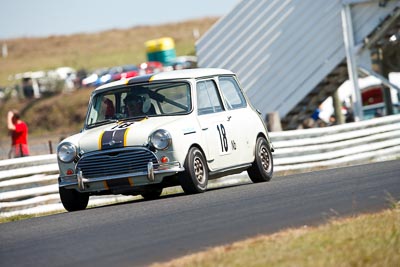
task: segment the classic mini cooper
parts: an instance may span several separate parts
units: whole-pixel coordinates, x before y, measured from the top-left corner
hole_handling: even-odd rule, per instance
[[[95,89],[91,95],[84,127],[80,133],[67,138],[60,143],[57,149],[58,164],[60,172],[59,180],[59,192],[64,208],[69,211],[81,210],[87,207],[89,196],[107,194],[141,195],[145,199],[155,199],[161,196],[163,188],[180,185],[185,193],[191,194],[205,192],[209,179],[246,171],[253,182],[268,182],[273,176],[273,148],[264,123],[260,115],[251,105],[242,90],[235,74],[230,71],[221,69],[187,69],[136,77],[107,84]]]

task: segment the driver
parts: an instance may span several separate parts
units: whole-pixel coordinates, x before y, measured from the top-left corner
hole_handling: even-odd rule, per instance
[[[106,97],[104,97],[102,102],[101,105],[101,113],[99,114],[103,115],[104,119],[111,119],[115,114],[115,110],[113,102],[108,98]]]
[[[137,95],[131,94],[132,95],[128,95],[125,99],[125,103],[127,110],[127,115],[130,117],[135,116],[148,115],[148,113],[151,107],[151,102],[149,96],[146,94],[141,94]]]

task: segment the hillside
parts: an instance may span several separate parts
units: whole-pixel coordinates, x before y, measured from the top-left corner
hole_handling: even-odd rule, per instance
[[[216,22],[217,18],[205,18],[177,23],[154,26],[139,26],[127,29],[117,29],[90,34],[79,34],[64,36],[50,36],[46,38],[24,38],[5,40],[0,40],[0,43],[6,43],[8,47],[8,57],[4,59],[0,59],[0,85],[6,85],[9,75],[13,75],[21,72],[43,70],[51,69],[62,66],[69,66],[77,69],[82,68],[90,69],[125,64],[137,64],[146,60],[146,55],[144,43],[148,40],[166,36],[174,38],[178,55],[186,55],[195,53],[194,44],[193,30],[197,29],[202,35]]]
[[[103,67],[127,64],[138,64],[146,60],[146,52],[144,43],[148,40],[163,37],[172,37],[175,41],[177,55],[195,55],[195,40],[193,36],[193,30],[197,30],[203,35],[219,18],[204,18],[184,22],[153,26],[140,26],[127,29],[116,29],[90,34],[79,34],[64,36],[52,36],[44,38],[23,38],[7,40],[0,40],[0,43],[6,43],[8,47],[8,57],[0,60],[0,86],[8,86],[12,84],[7,78],[17,73],[29,71],[48,70],[63,66],[69,66],[77,69],[84,68],[88,70]],[[14,99],[0,104],[0,122],[1,126],[0,139],[2,143],[9,143],[6,126],[6,115],[8,110],[14,108],[21,110],[24,119],[29,125],[31,139],[43,135],[76,133],[82,126],[91,89],[82,89],[68,95],[64,94],[48,98],[30,101],[19,101]]]

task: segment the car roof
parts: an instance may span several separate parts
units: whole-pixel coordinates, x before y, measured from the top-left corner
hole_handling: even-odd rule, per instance
[[[156,81],[163,80],[186,79],[194,79],[198,78],[205,77],[220,75],[233,75],[234,73],[230,71],[225,69],[211,68],[198,68],[194,69],[190,69],[176,70],[163,72],[141,76],[137,76],[126,80],[122,80],[109,83],[101,86],[95,89],[95,91],[116,86],[139,83]]]

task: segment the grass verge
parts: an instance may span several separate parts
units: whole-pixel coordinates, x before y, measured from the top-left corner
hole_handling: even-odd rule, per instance
[[[16,221],[28,219],[37,217],[41,217],[54,214],[66,212],[64,211],[55,211],[57,212],[52,212],[33,214],[24,214],[7,217],[0,217],[0,223],[3,223]]]
[[[331,221],[327,224],[317,227],[306,227],[298,229],[291,229],[271,235],[253,238],[228,245],[212,248],[208,250],[181,258],[162,264],[156,263],[151,267],[159,267],[200,266],[204,267],[213,266],[247,266],[251,267],[266,266],[363,266],[398,266],[400,259],[400,206],[398,203],[395,207],[375,214],[369,214],[343,219]]]

